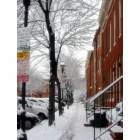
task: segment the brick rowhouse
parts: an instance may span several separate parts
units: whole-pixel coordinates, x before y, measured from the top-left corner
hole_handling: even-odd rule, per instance
[[[94,37],[92,47],[93,45],[94,49],[91,53],[93,55],[89,55],[87,62],[86,70],[87,82],[87,98],[94,95],[95,94],[107,86],[123,74],[123,11],[123,1],[121,0],[103,0],[103,1],[99,17],[99,28],[96,32],[95,36]],[[113,100],[114,105],[118,102],[119,102],[122,96],[123,84],[121,80],[118,84],[114,85],[114,86],[111,91],[112,93],[113,91],[114,98],[114,102]]]

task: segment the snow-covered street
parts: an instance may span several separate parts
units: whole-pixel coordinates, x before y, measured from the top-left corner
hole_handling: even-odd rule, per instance
[[[58,112],[56,112],[56,117],[55,126],[48,127],[48,122],[47,120],[42,122],[43,123],[39,124],[32,129],[28,131],[27,132],[28,140],[49,140],[92,140],[93,138],[93,128],[91,127],[84,127],[85,120],[85,113],[84,104],[80,103],[75,103],[68,109],[65,108],[65,110],[63,116],[59,117],[58,114]]]

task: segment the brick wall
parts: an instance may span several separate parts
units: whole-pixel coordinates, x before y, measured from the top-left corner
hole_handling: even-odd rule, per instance
[[[110,0],[110,3],[109,1],[105,2],[103,7],[101,8],[105,9],[100,11],[104,12],[100,14],[100,16],[101,20],[99,29],[97,31],[93,40],[93,44],[94,50],[89,58],[89,60],[87,72],[87,95],[88,97],[92,96],[107,86],[123,74],[123,11],[123,1],[121,0]],[[114,103],[115,104],[121,99],[122,95],[123,84],[121,80],[120,83],[119,83],[112,88],[112,92],[113,92],[115,98]],[[92,89],[91,85],[93,85]]]

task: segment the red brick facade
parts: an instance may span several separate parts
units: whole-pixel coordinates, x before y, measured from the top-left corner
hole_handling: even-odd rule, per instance
[[[87,81],[87,85],[88,85],[89,81],[89,79],[94,79],[89,82],[93,82],[93,83],[89,85],[94,85],[92,91],[89,92],[89,86],[87,86],[87,95],[88,93],[87,98],[94,95],[95,94],[100,90],[106,87],[107,86],[123,74],[123,11],[123,0],[104,0],[102,6],[100,14],[99,28],[96,33],[93,41],[93,45],[94,49],[92,53],[94,54],[94,57],[91,56],[87,67],[92,69],[87,71],[92,71],[93,74],[87,73],[87,77],[88,77]],[[119,83],[112,88],[112,90],[114,97],[116,97],[114,102],[116,103],[121,99],[122,93],[123,84],[121,80],[120,83]]]
[[[89,52],[88,57],[89,61],[87,63],[86,73],[87,85],[87,97],[89,97],[93,95],[94,95],[93,86],[94,88],[94,77],[93,79],[94,75],[94,58],[93,60],[94,56],[94,52],[92,51],[93,52]]]

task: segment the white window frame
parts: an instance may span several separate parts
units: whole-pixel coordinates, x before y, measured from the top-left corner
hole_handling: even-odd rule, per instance
[[[113,46],[117,45],[116,44],[116,11],[114,11],[114,17],[113,15],[114,25],[113,23],[114,27],[114,33]]]
[[[122,26],[121,28],[122,22],[121,24],[122,20],[121,22],[122,18],[122,13],[121,4],[121,0],[119,0],[119,38],[122,34]]]
[[[110,23],[110,52],[112,48],[112,30],[111,21]]]

